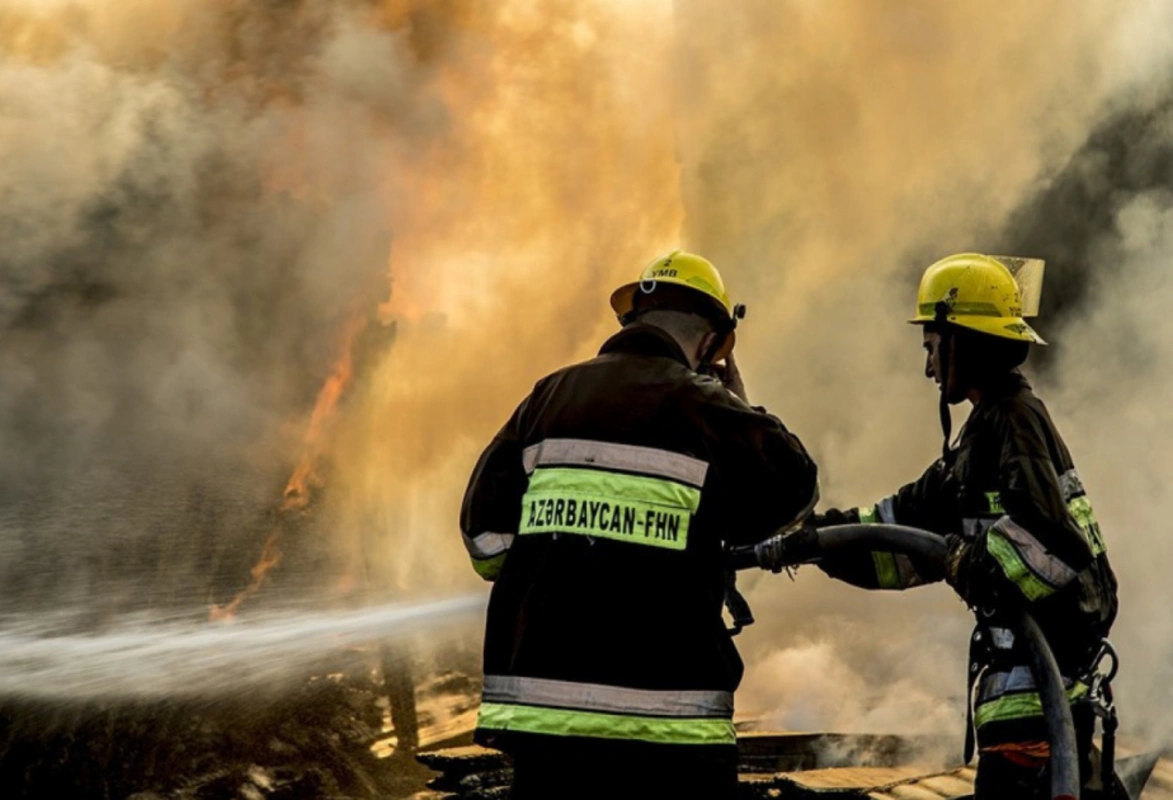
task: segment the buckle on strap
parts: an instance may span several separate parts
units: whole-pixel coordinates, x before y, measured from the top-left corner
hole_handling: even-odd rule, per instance
[[[1105,719],[1115,714],[1113,694],[1111,684],[1119,670],[1119,657],[1114,647],[1107,638],[1102,638],[1099,648],[1082,680],[1089,686],[1089,698],[1093,703],[1097,715]],[[1104,668],[1105,659],[1109,662],[1108,668]]]

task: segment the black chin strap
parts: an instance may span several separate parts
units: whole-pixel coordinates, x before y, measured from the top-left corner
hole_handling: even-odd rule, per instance
[[[935,321],[939,330],[938,360],[941,368],[940,383],[939,417],[943,435],[942,460],[948,465],[951,455],[950,445],[952,429],[952,418],[948,401],[949,383],[952,366],[951,352],[953,344],[953,336],[949,329],[947,318],[949,307],[945,302],[937,302],[935,309]]]

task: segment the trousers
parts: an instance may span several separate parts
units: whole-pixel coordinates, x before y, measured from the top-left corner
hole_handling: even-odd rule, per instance
[[[651,747],[637,743],[584,743],[553,742],[546,745],[530,746],[513,751],[514,776],[509,799],[514,800],[643,800],[650,798],[701,800],[735,800],[737,793],[737,757],[735,748],[716,748],[689,746]]]

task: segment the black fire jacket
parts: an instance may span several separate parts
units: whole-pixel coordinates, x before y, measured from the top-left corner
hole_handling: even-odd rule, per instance
[[[777,418],[745,404],[714,379],[693,373],[680,347],[661,329],[636,323],[614,335],[595,358],[542,378],[479,459],[464,499],[460,527],[478,573],[495,582],[489,606],[484,651],[485,684],[477,740],[508,749],[528,736],[648,742],[665,745],[733,746],[732,695],[742,676],[742,663],[721,618],[724,588],[723,544],[753,544],[805,518],[817,499],[816,468],[800,443]]]
[[[1107,558],[1102,533],[1068,450],[1044,406],[1021,375],[1015,371],[985,395],[973,411],[948,459],[936,462],[917,480],[870,508],[828,512],[819,518],[820,526],[855,521],[896,523],[964,537],[959,586],[966,587],[967,601],[979,612],[971,662],[971,679],[978,679],[975,713],[979,746],[1045,739],[1040,704],[1028,666],[1028,658],[994,609],[1024,603],[1043,629],[1065,676],[1073,700],[1087,692],[1079,680],[1117,612],[1116,581]],[[828,559],[820,565],[829,575],[870,589],[902,589],[942,579],[944,575],[904,555],[879,552]]]

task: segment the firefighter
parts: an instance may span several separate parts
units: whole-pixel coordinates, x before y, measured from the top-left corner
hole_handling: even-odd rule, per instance
[[[732,798],[736,790],[736,742],[732,720],[733,698],[744,668],[722,618],[725,544],[752,544],[804,522],[817,500],[816,468],[797,438],[776,417],[749,405],[731,353],[737,319],[745,309],[732,305],[716,267],[698,255],[675,251],[648,264],[637,281],[617,289],[610,300],[623,328],[603,344],[597,357],[550,374],[538,383],[479,458],[464,499],[460,526],[476,572],[493,583],[484,641],[484,685],[476,741],[511,753],[516,770],[511,798],[547,798],[666,796]]]
[[[876,552],[823,559],[819,566],[832,576],[869,589],[903,589],[945,579],[978,616],[970,647],[969,681],[971,704],[966,759],[971,759],[975,741],[979,756],[976,799],[1049,797],[1048,750],[1045,727],[1026,652],[1007,622],[1009,609],[1025,607],[1040,624],[1054,652],[1071,698],[1084,777],[1088,776],[1094,719],[1090,705],[1078,701],[1089,692],[1084,678],[1117,613],[1116,581],[1106,555],[1103,536],[1070,454],[1046,408],[1018,369],[1032,345],[1046,344],[1024,319],[1021,287],[1004,262],[978,253],[949,256],[928,268],[921,281],[914,324],[922,326],[926,360],[925,373],[939,384],[945,440],[944,455],[919,478],[871,507],[828,511],[815,519],[818,525],[885,522],[913,526],[946,535],[950,554],[943,572],[902,554]],[[954,446],[949,444],[948,405],[972,402],[972,411]]]

